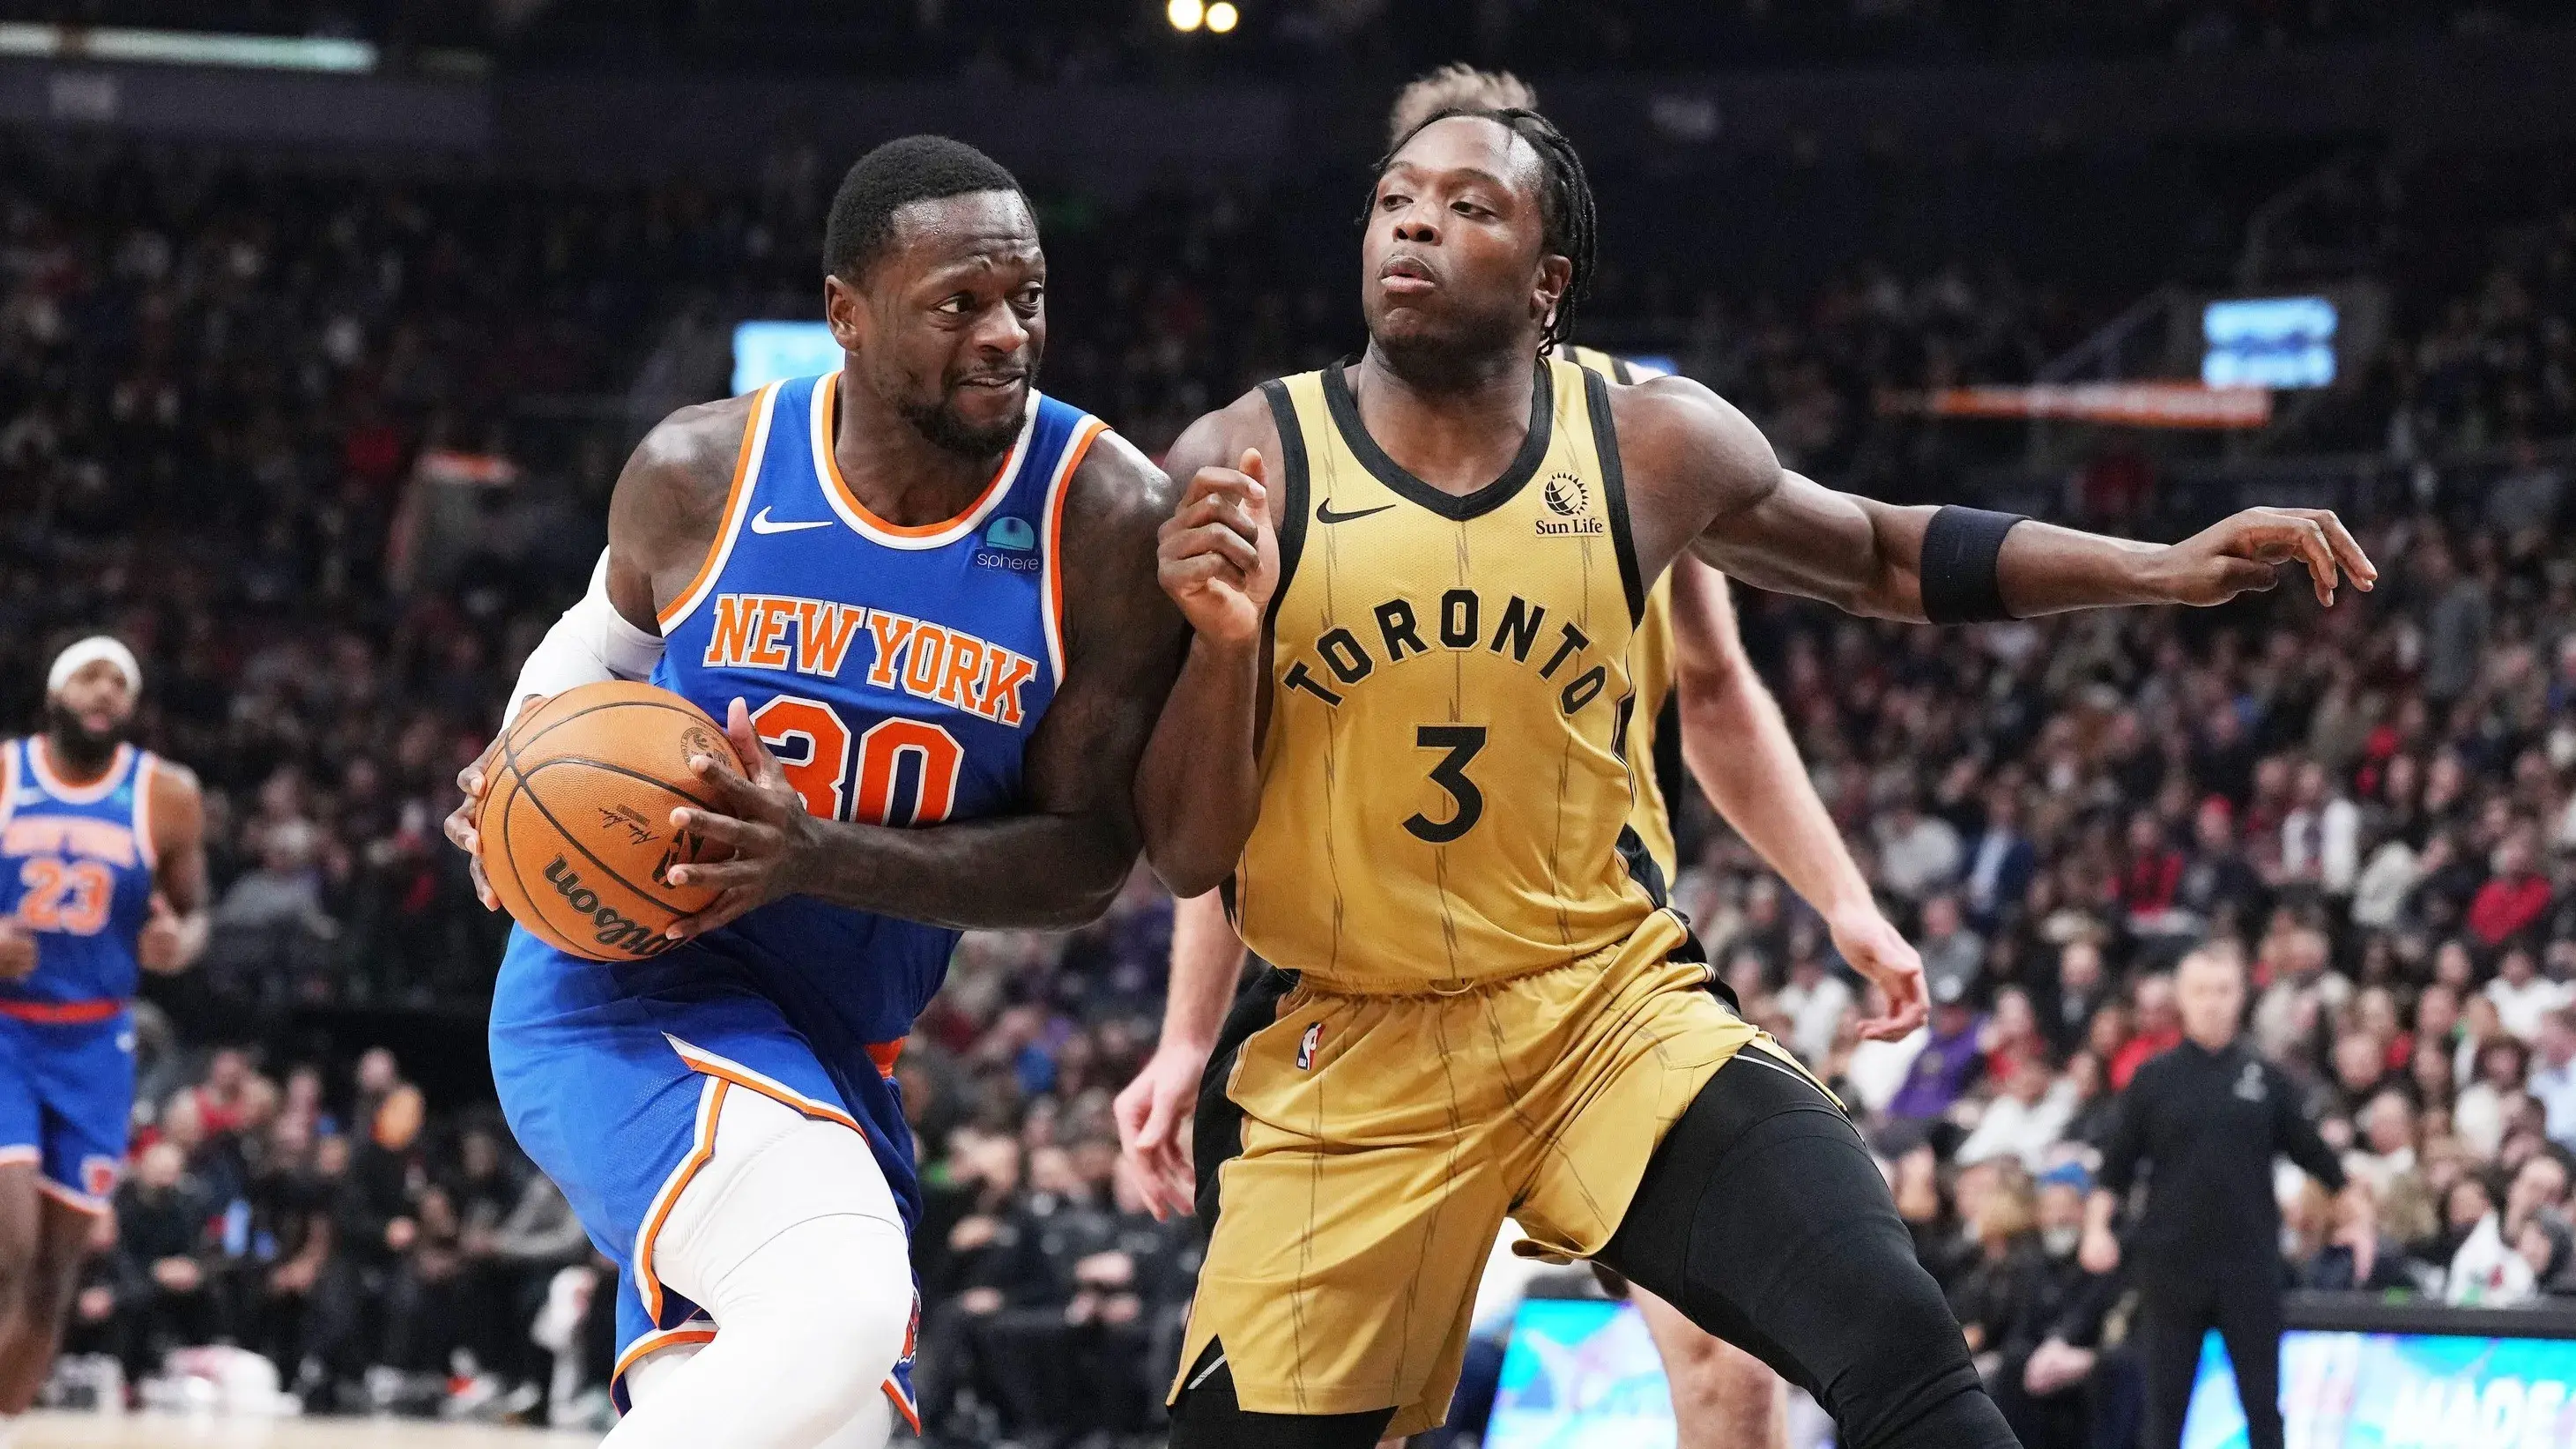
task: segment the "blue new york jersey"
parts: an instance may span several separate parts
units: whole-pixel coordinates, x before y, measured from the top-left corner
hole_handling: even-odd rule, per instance
[[[0,917],[36,941],[36,967],[24,980],[0,981],[0,1164],[27,1162],[39,1168],[41,1190],[85,1211],[105,1211],[125,1154],[133,1087],[132,1036],[128,1006],[138,981],[137,941],[149,914],[154,865],[150,796],[156,757],[121,745],[102,776],[73,786],[57,774],[40,738],[0,741]]]
[[[719,532],[696,578],[660,615],[665,651],[653,680],[723,719],[737,697],[814,816],[912,829],[1022,809],[1024,752],[1063,675],[1059,526],[1071,477],[1104,427],[1075,409],[1038,395],[1000,471],[961,514],[936,526],[901,528],[874,517],[840,475],[832,446],[837,377],[777,383],[757,394]],[[594,1240],[622,1269],[619,1372],[656,1347],[711,1331],[694,1306],[662,1285],[653,1256],[659,1225],[706,1157],[725,1089],[752,1090],[864,1133],[909,1226],[920,1213],[911,1139],[892,1078],[896,1051],[943,978],[958,932],[798,897],[772,902],[727,926],[646,961],[603,965],[572,957],[516,930],[495,987],[490,1045],[503,1107],[523,1147],[564,1190]],[[887,1389],[910,1412],[902,1369]]]
[[[1023,751],[1061,678],[1060,579],[1054,534],[1063,488],[1101,425],[1060,401],[1036,398],[1017,445],[974,505],[946,524],[902,529],[872,517],[839,474],[831,446],[834,389],[829,378],[786,382],[765,395],[722,537],[699,580],[661,616],[666,650],[653,680],[722,718],[737,697],[816,817],[914,827],[1011,811],[1021,802]],[[939,986],[958,932],[796,898],[772,904],[705,938],[706,947],[757,970],[810,1033],[829,1027],[848,1044],[898,1043]]]
[[[148,793],[155,758],[130,746],[120,746],[103,776],[77,787],[66,784],[51,767],[41,738],[0,742],[0,914],[37,938],[37,966],[30,978],[0,982],[0,1012],[18,1004],[26,1017],[45,1014],[43,1008],[119,1006],[134,994],[138,978],[136,942],[149,913],[153,866]]]

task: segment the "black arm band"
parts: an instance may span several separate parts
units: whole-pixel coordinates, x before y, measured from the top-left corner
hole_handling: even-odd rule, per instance
[[[2028,517],[1960,506],[1943,506],[1933,515],[1924,537],[1919,570],[1922,602],[1927,619],[1936,624],[1978,623],[2010,619],[2001,594],[1998,566],[2000,551],[2008,531]]]

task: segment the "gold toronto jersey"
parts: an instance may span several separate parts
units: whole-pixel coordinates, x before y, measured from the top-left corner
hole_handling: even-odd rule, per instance
[[[1676,878],[1678,849],[1655,753],[1662,714],[1675,686],[1677,661],[1673,616],[1671,573],[1669,568],[1653,582],[1648,594],[1645,616],[1638,626],[1629,654],[1637,698],[1625,744],[1636,796],[1628,821],[1659,868],[1666,886]],[[1664,374],[1664,370],[1579,344],[1567,349],[1569,361],[1614,383],[1631,384]]]
[[[1270,708],[1261,752],[1262,810],[1231,884],[1239,930],[1255,952],[1326,989],[1393,994],[1454,990],[1574,962],[1625,943],[1662,903],[1633,817],[1642,795],[1627,749],[1639,708],[1635,635],[1647,601],[1632,543],[1605,377],[1552,359],[1536,370],[1527,438],[1501,476],[1470,495],[1448,495],[1406,472],[1368,436],[1341,366],[1263,385],[1282,439],[1281,580],[1272,605]]]

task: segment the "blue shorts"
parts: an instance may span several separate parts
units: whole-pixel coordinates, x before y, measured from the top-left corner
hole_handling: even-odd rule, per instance
[[[70,1205],[91,1212],[105,1211],[123,1170],[134,1091],[134,1035],[130,1013],[121,1010],[104,1020],[79,1024],[32,1023],[0,1014],[0,1164],[25,1163],[39,1165],[43,1191]]]
[[[757,1091],[812,1118],[840,1122],[865,1137],[903,1199],[914,1181],[907,1140],[899,1177],[888,1161],[896,1145],[873,1127],[891,1100],[891,1086],[867,1072],[860,1086],[827,1070],[813,1044],[725,959],[686,945],[645,962],[611,966],[573,957],[515,928],[495,988],[489,1035],[493,1075],[504,1112],[518,1143],[566,1195],[595,1246],[619,1267],[617,1357],[611,1390],[623,1410],[625,1371],[655,1348],[712,1338],[717,1327],[700,1307],[661,1283],[653,1265],[654,1238],[674,1203],[712,1151],[716,1106],[725,1090]],[[900,1413],[918,1429],[910,1378],[912,1336],[885,1389]],[[864,1083],[872,1083],[888,1096],[876,1102]]]

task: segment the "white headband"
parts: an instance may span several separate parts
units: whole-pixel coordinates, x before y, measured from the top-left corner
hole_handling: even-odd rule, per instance
[[[105,661],[115,665],[125,678],[130,692],[139,694],[142,687],[142,677],[138,660],[126,645],[111,636],[97,635],[82,639],[66,647],[51,664],[47,679],[47,693],[58,692],[82,669],[95,662]]]

